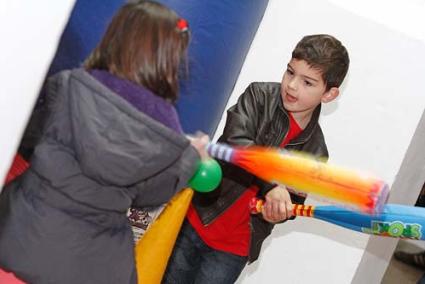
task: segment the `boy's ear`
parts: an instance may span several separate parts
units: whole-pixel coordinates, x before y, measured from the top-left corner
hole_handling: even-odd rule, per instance
[[[321,101],[323,102],[321,103],[327,103],[333,101],[337,96],[338,98],[339,92],[339,88],[335,87],[333,87],[327,91],[322,97]]]

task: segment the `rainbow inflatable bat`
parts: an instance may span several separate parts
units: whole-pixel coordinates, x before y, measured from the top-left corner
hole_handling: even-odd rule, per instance
[[[369,214],[373,214],[381,212],[387,200],[389,191],[387,184],[381,180],[339,167],[327,164],[304,154],[285,151],[274,148],[268,148],[255,146],[242,148],[231,147],[223,144],[214,144],[210,143],[207,148],[208,153],[213,157],[232,163],[271,183],[281,184],[299,191],[321,197],[332,203]]]
[[[402,238],[406,238],[418,240],[425,240],[425,208],[395,204],[386,204],[380,214],[374,215],[363,214],[334,206],[323,206],[295,205],[292,211],[293,216],[300,216],[311,217],[341,226],[352,230],[374,235]],[[255,198],[249,204],[251,213],[260,213],[263,201]]]

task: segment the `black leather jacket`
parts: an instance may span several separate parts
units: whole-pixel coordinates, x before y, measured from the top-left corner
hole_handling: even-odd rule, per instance
[[[287,134],[289,125],[288,112],[284,109],[280,93],[281,83],[270,83],[256,82],[249,85],[236,104],[227,111],[227,119],[224,131],[218,141],[234,145],[248,145],[279,146]],[[262,197],[275,186],[262,180],[235,166],[222,161],[223,178],[219,187],[211,193],[195,193],[193,204],[204,225],[208,225],[218,217],[242,195],[246,188],[252,185],[256,185],[260,188],[258,195]],[[286,149],[303,151],[324,158],[329,157],[322,132],[318,122],[320,111],[320,104],[315,110],[310,122],[300,135],[286,145]],[[253,262],[258,258],[263,240],[271,233],[274,225],[262,219],[260,215],[251,215],[251,242],[249,258],[249,262]],[[300,204],[304,203],[305,198],[291,193],[292,202]]]

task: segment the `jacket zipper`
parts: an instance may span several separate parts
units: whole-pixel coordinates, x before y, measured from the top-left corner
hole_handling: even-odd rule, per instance
[[[228,208],[230,208],[238,199],[237,197],[230,205],[229,203],[229,207],[228,205],[225,210],[224,210],[219,214],[218,214],[210,221],[202,225],[207,226],[208,226],[212,223],[218,218],[226,212]],[[201,221],[202,223],[202,220]]]

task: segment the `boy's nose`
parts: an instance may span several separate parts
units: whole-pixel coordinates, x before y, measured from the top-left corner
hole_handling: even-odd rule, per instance
[[[291,89],[296,90],[297,88],[297,83],[298,85],[297,80],[296,78],[292,78],[292,80],[291,78],[288,84],[288,87]]]

